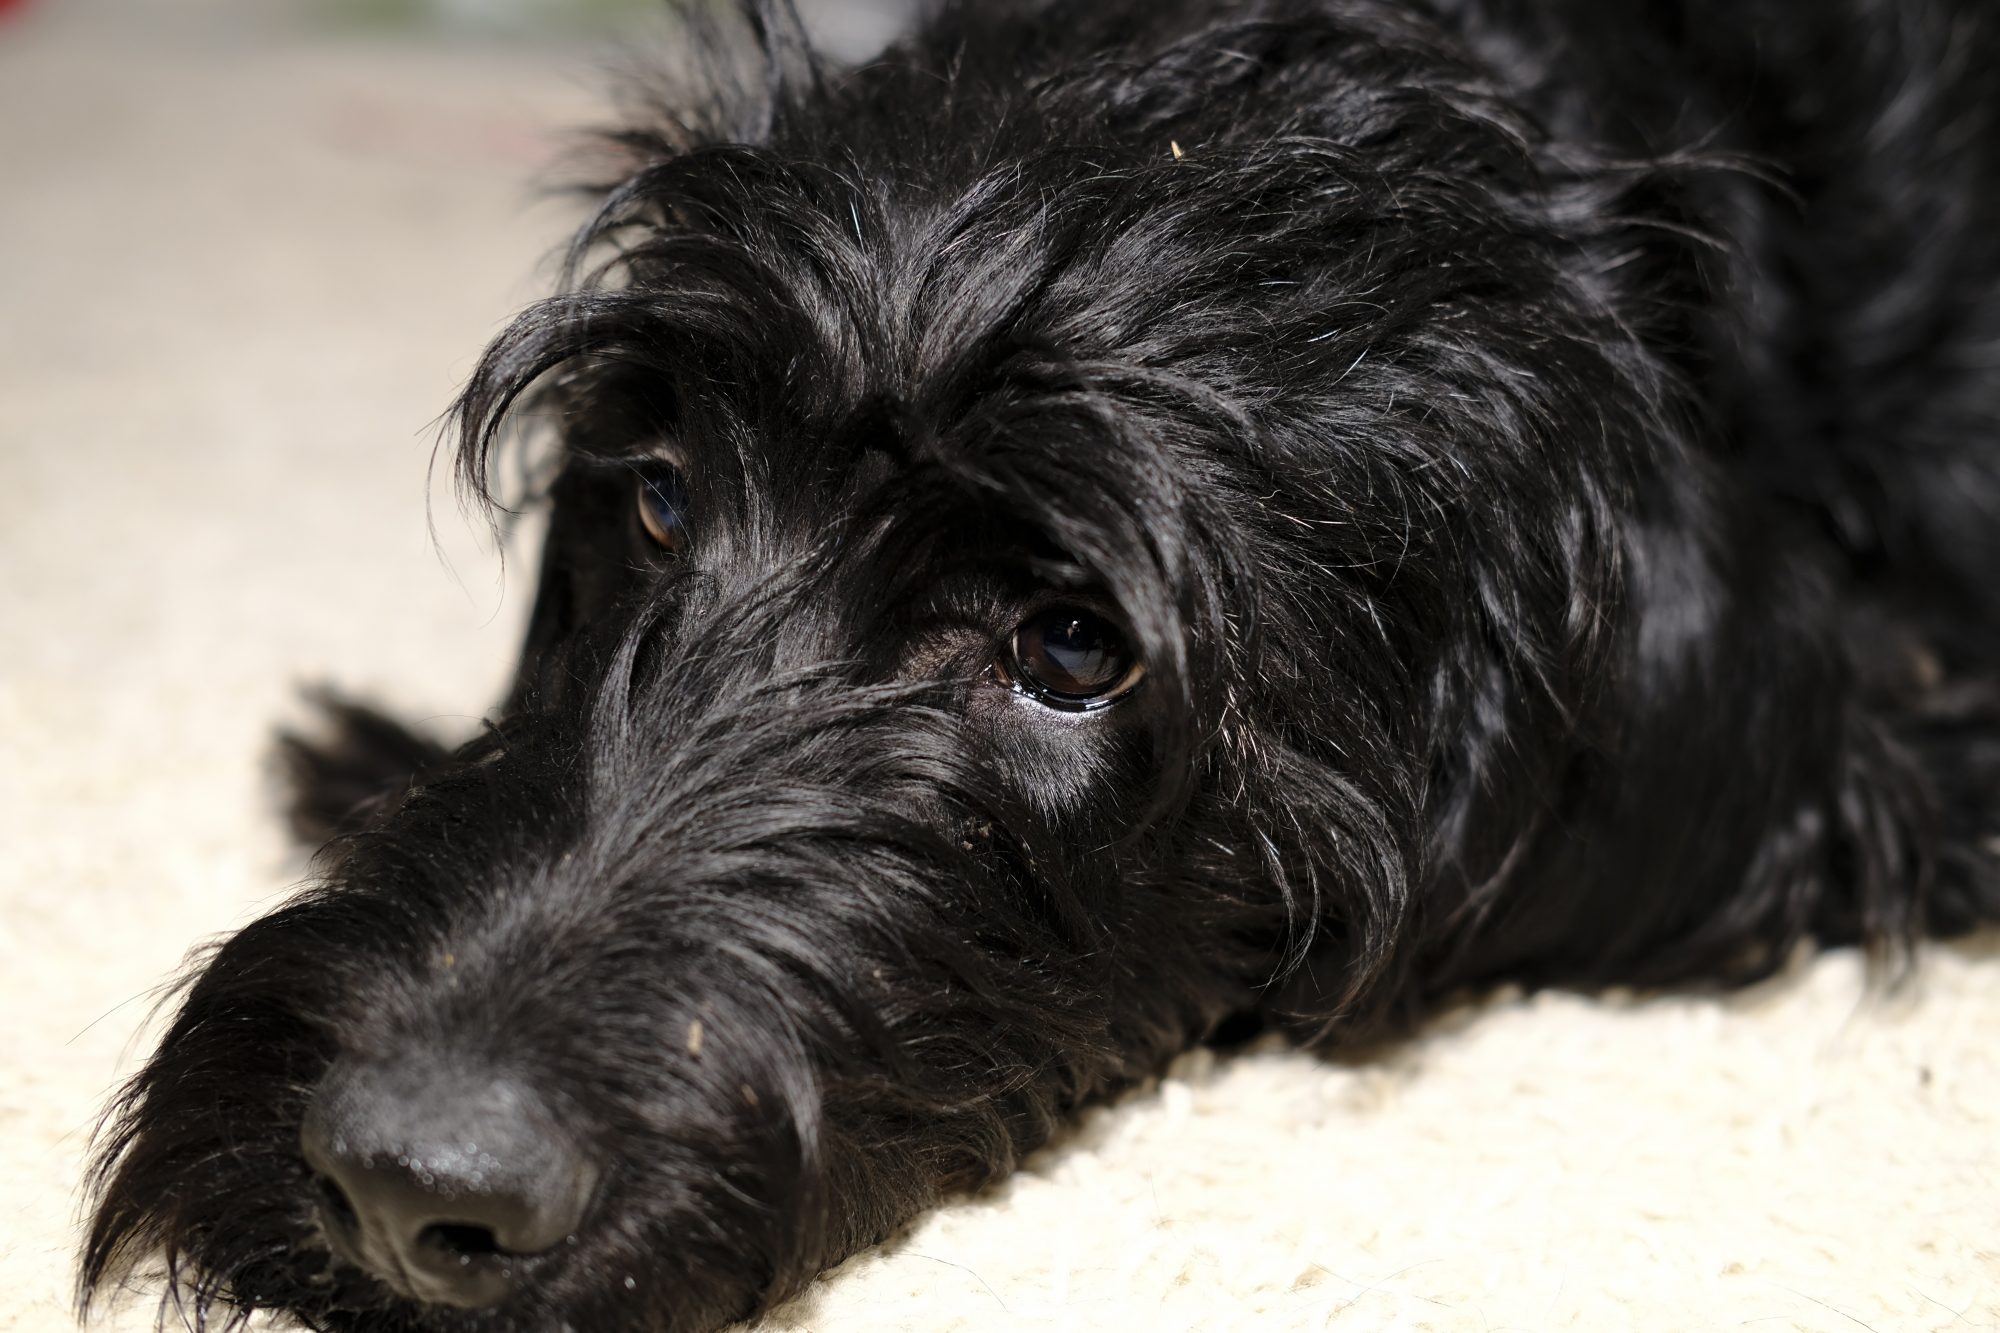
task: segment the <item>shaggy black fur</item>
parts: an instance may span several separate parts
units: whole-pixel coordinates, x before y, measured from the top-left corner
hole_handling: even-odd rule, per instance
[[[1751,980],[1809,938],[1878,950],[2000,916],[2000,6],[1981,0],[1109,0],[965,0],[874,64],[836,71],[809,55],[781,4],[751,7],[760,57],[710,56],[713,86],[616,138],[626,166],[577,242],[572,284],[522,316],[489,353],[460,402],[465,477],[483,489],[502,426],[527,406],[559,436],[550,538],[518,688],[485,736],[450,756],[365,710],[341,710],[332,744],[294,744],[305,827],[347,820],[313,888],[204,957],[164,1043],[109,1113],[82,1270],[86,1300],[163,1259],[170,1300],[198,1322],[274,1307],[313,1327],[406,1333],[705,1329],[768,1304],[942,1197],[1002,1176],[1068,1117],[1247,1013],[1320,1043],[1393,1028],[1466,986]],[[595,1192],[562,1243],[536,1250],[466,1224],[431,1237],[498,1279],[454,1304],[369,1253],[301,1150],[301,1120],[428,1106],[421,1073],[526,1092],[519,1128]]]

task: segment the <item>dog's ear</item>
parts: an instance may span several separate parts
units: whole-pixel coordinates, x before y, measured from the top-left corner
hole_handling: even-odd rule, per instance
[[[337,836],[365,827],[392,799],[406,791],[420,774],[439,765],[449,753],[441,743],[416,733],[380,711],[322,687],[311,690],[307,698],[321,719],[311,736],[286,728],[275,740],[275,758],[284,788],[285,811],[290,830],[301,845],[316,849]]]
[[[551,486],[549,522],[540,553],[536,587],[515,677],[500,712],[504,717],[553,703],[567,678],[547,670],[551,660],[579,627],[581,606],[596,592],[601,592],[605,561],[592,558],[592,531],[614,528],[620,518],[574,476],[565,474]]]

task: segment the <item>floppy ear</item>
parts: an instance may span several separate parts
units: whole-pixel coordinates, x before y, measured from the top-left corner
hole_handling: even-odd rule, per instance
[[[441,743],[418,734],[374,708],[319,687],[308,692],[308,701],[321,716],[321,724],[311,736],[289,729],[279,732],[274,755],[286,788],[285,811],[291,833],[302,845],[316,849],[334,838],[366,826],[391,799],[406,791],[421,773],[440,764],[449,753]]]
[[[504,717],[551,705],[574,683],[565,673],[549,671],[550,658],[578,630],[584,608],[604,592],[602,561],[590,558],[592,532],[626,517],[610,513],[567,476],[557,478],[548,495],[549,520],[541,550],[534,597],[515,675],[500,711]]]

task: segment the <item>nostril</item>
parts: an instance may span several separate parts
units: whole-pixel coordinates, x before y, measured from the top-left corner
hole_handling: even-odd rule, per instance
[[[323,1077],[302,1118],[299,1144],[313,1181],[327,1243],[338,1258],[374,1276],[400,1294],[430,1304],[475,1308],[497,1306],[539,1270],[537,1259],[565,1244],[582,1224],[599,1180],[599,1166],[528,1087],[489,1074],[444,1072],[429,1064],[381,1065],[339,1062]]]
[[[427,1225],[418,1235],[418,1245],[454,1256],[477,1258],[510,1254],[501,1245],[492,1231],[484,1226],[449,1223]]]

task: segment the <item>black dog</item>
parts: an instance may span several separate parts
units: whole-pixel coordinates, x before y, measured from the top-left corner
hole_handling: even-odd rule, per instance
[[[556,428],[552,526],[518,686],[486,736],[448,755],[361,708],[337,708],[335,741],[296,747],[306,825],[341,825],[315,887],[208,955],[160,1049],[114,1107],[99,1151],[84,1293],[163,1262],[170,1298],[198,1322],[273,1307],[316,1329],[702,1330],[770,1303],[942,1197],[1003,1175],[1068,1116],[1219,1031],[1267,1021],[1317,1043],[1394,1029],[1449,993],[1506,978],[1537,984],[1738,982],[1768,973],[1803,939],[1898,948],[2000,913],[2000,8],[1983,0],[1188,0],[964,0],[879,62],[843,73],[813,58],[778,0],[749,14],[762,54],[714,53],[715,89],[615,140],[627,166],[578,242],[571,290],[527,312],[488,355],[460,403],[465,477],[484,488],[502,426],[527,407]]]

